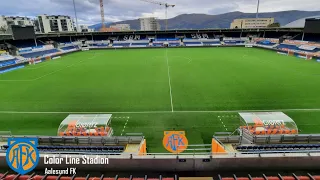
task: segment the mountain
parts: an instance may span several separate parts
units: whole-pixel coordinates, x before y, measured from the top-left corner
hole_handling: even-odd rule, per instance
[[[257,14],[253,13],[245,13],[237,11],[217,15],[199,14],[182,14],[168,20],[168,29],[194,29],[215,28],[229,28],[231,23],[234,19],[243,18],[255,18]],[[259,17],[264,18],[270,17],[274,17],[276,22],[279,22],[282,26],[299,19],[311,16],[315,16],[320,15],[320,11],[304,11],[292,10],[290,11],[271,12],[263,13],[259,13]],[[131,29],[140,30],[140,24],[138,19],[134,20],[129,20],[111,23],[107,23],[107,26],[123,23],[126,24],[130,24]],[[161,26],[161,30],[165,28],[165,20],[161,19],[159,22]],[[99,30],[101,27],[101,22],[100,24],[96,24],[90,27],[96,29],[94,30]]]

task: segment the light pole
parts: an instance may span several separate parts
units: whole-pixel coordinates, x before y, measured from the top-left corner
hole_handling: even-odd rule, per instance
[[[75,15],[76,23],[76,32],[78,32],[78,21],[76,9],[75,0],[73,0],[74,11]]]
[[[259,26],[257,26],[259,15],[259,10],[260,0],[258,0],[257,5],[256,19],[255,24],[256,28]]]

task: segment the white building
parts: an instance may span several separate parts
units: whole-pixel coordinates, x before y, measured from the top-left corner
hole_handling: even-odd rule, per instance
[[[29,26],[33,26],[33,20],[27,17],[11,16],[0,16],[0,32],[4,32],[12,25]]]
[[[142,18],[138,19],[140,20],[140,27],[142,28],[139,28],[143,31],[153,31],[160,30],[160,28],[161,28],[159,23],[158,23],[157,19],[153,17],[148,17],[150,18]]]
[[[275,21],[275,19],[273,18],[244,18],[242,19],[234,19],[230,26],[231,29],[235,29],[250,28],[265,28],[269,26],[269,25],[274,23]]]
[[[114,24],[116,25],[111,25],[110,28],[119,29],[121,31],[129,31],[130,29],[130,24]]]
[[[70,16],[58,15],[45,15],[47,14],[38,16],[39,28],[41,33],[60,32],[70,32],[75,31],[75,27],[72,19]]]
[[[83,32],[94,32],[94,29],[89,28],[87,25],[80,25],[80,31]]]

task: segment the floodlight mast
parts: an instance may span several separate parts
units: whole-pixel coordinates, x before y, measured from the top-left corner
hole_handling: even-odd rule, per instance
[[[168,8],[170,7],[174,8],[172,7],[175,7],[175,5],[161,2],[156,1],[152,0],[139,0],[142,1],[147,2],[160,5],[165,7],[165,30],[169,29],[168,28],[168,18],[167,16],[168,12]]]
[[[73,0],[74,11],[75,15],[76,25],[76,32],[78,32],[78,22],[77,13],[76,9],[75,0]]]
[[[257,29],[258,25],[259,12],[260,0],[258,0],[257,5],[257,9],[256,16],[255,25]]]
[[[102,28],[100,29],[104,30],[105,28],[105,24],[104,9],[104,5],[103,0],[100,0],[100,10],[101,18]]]

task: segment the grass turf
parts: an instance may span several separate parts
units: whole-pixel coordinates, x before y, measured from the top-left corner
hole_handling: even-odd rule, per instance
[[[143,113],[113,113],[112,125],[115,130],[116,135],[120,135],[128,116],[129,120],[124,132],[143,132],[147,139],[148,152],[166,152],[162,146],[163,130],[185,130],[190,144],[209,143],[214,132],[220,131],[232,131],[240,124],[235,112],[186,112],[190,111],[268,110],[277,109],[307,109],[320,108],[320,78],[320,66],[316,62],[303,60],[292,57],[282,56],[267,50],[248,48],[184,48],[182,49],[146,49],[124,50],[102,50],[81,52],[67,55],[61,58],[0,75],[0,131],[10,130],[15,134],[25,134],[56,135],[58,124],[69,114],[63,112],[145,112]],[[318,133],[320,111],[299,111],[288,110],[283,111],[294,119],[303,133]],[[60,113],[31,114],[23,113],[8,113],[5,111],[32,112],[62,112]],[[173,112],[171,106],[169,78],[171,83]],[[224,116],[221,122],[217,116]],[[158,111],[148,113],[143,111]]]

